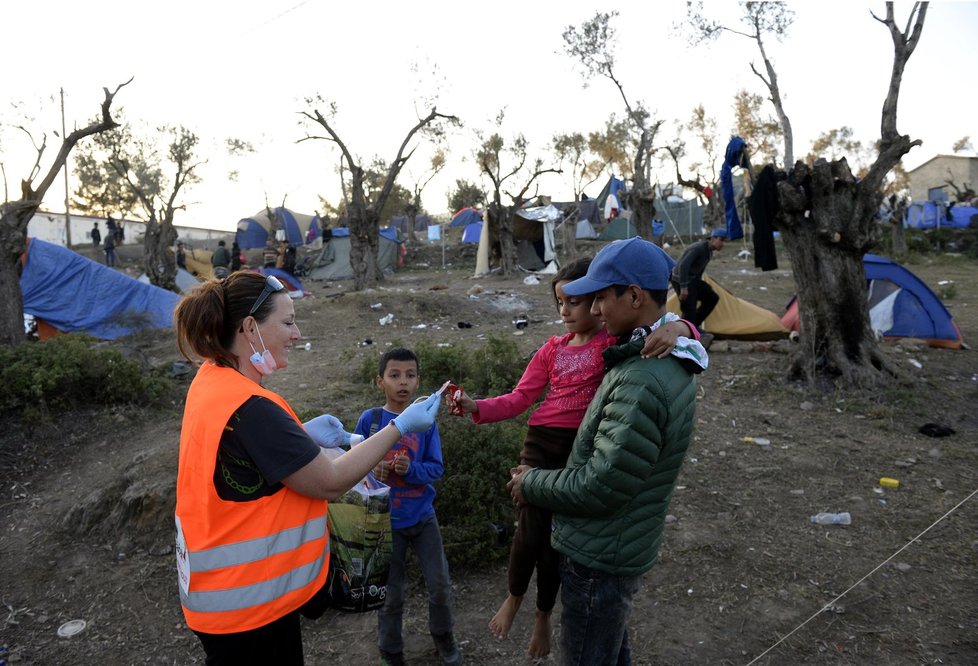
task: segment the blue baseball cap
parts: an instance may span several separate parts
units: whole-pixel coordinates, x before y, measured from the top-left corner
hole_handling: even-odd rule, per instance
[[[563,286],[563,291],[570,296],[577,296],[593,293],[614,285],[629,285],[634,284],[644,289],[655,290],[664,290],[669,288],[669,277],[676,262],[660,247],[639,237],[634,237],[630,239],[614,241],[600,250],[592,261],[585,276]]]
[[[727,231],[723,228],[716,228],[711,232],[711,237],[715,237],[720,238],[726,240],[727,236]]]

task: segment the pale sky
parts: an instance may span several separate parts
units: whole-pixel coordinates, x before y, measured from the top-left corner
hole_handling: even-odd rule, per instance
[[[6,27],[0,77],[8,103],[0,109],[0,155],[12,193],[35,160],[25,133],[9,129],[11,124],[26,124],[38,136],[60,130],[59,89],[64,88],[68,127],[85,125],[98,111],[103,89],[136,77],[115,99],[130,119],[152,128],[164,123],[188,126],[200,136],[204,181],[185,193],[186,212],[178,213],[176,224],[233,230],[239,219],[281,201],[297,212],[312,213],[318,208],[318,193],[339,201],[338,152],[331,142],[298,140],[317,128],[301,125],[299,111],[311,109],[303,100],[318,94],[339,105],[334,127],[356,157],[392,159],[407,132],[427,110],[422,101],[438,88],[438,111],[459,116],[466,125],[448,141],[449,167],[425,189],[424,204],[432,214],[448,214],[446,196],[457,178],[480,180],[472,158],[477,130],[492,131],[494,116],[505,107],[504,138],[524,133],[532,154],[548,158],[547,148],[554,133],[598,131],[611,112],[623,114],[620,95],[609,81],[595,78],[586,89],[575,62],[562,53],[562,31],[610,7],[580,0],[551,3],[517,2],[331,2],[323,0],[206,1],[173,0],[163,3],[99,0],[86,3],[37,0],[3,4],[0,21]],[[786,110],[794,127],[796,157],[804,157],[817,134],[847,124],[865,144],[879,139],[880,114],[892,63],[892,44],[887,30],[869,14],[886,15],[884,2],[825,0],[793,3],[796,19],[784,43],[769,38],[765,45],[777,71]],[[761,63],[754,42],[728,33],[712,44],[691,48],[673,27],[685,14],[685,1],[618,3],[617,74],[631,100],[641,100],[662,119],[685,122],[699,103],[717,120],[724,145],[732,130],[732,101],[740,88],[767,95],[748,63]],[[973,82],[978,69],[978,2],[931,2],[921,41],[904,74],[898,114],[898,131],[924,141],[904,159],[908,169],[952,149],[953,142],[967,135],[978,146]],[[425,171],[431,151],[423,142],[398,181],[407,188]],[[229,165],[222,145],[228,136],[252,142],[257,153]],[[557,175],[542,179],[540,192],[561,201],[573,197],[572,187]],[[64,211],[62,178],[43,201],[45,210]],[[898,24],[904,25],[911,4],[897,2]],[[733,2],[706,6],[730,13]],[[239,170],[238,182],[228,181],[229,169]],[[661,175],[663,184],[674,177],[670,169]]]

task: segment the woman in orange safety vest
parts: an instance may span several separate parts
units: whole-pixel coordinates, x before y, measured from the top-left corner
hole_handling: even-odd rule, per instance
[[[204,283],[177,305],[174,317],[180,351],[188,360],[203,359],[187,395],[180,440],[176,510],[176,553],[180,597],[187,623],[201,640],[209,664],[303,664],[299,609],[323,588],[329,567],[329,539],[326,522],[327,500],[338,497],[367,474],[404,433],[428,430],[439,407],[438,394],[406,410],[387,427],[335,459],[321,449],[349,438],[336,418],[325,414],[303,425],[284,399],[261,385],[263,377],[288,365],[289,353],[300,336],[291,299],[279,280],[248,271]]]

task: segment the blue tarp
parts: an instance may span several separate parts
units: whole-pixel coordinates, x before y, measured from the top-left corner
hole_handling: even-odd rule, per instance
[[[61,246],[30,238],[26,262],[20,279],[24,311],[64,332],[85,332],[102,339],[115,339],[145,328],[170,328],[173,324],[173,311],[180,298],[177,294],[139,281],[91,260]]]
[[[951,208],[949,221],[946,207],[942,202],[926,201],[913,201],[908,208],[904,222],[906,228],[914,228],[931,229],[939,226],[943,227],[966,228],[970,226],[970,222],[973,216],[978,215],[978,208],[967,206],[955,206]]]
[[[480,240],[483,223],[480,219],[465,226],[462,238],[461,243],[473,243],[478,244]]]

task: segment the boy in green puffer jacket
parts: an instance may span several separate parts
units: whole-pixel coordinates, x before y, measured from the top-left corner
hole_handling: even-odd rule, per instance
[[[585,414],[565,469],[554,470],[515,468],[508,486],[515,499],[553,511],[553,547],[565,557],[561,569],[562,609],[560,651],[561,664],[631,664],[627,625],[633,597],[641,585],[641,576],[654,565],[662,536],[667,508],[691,437],[695,414],[696,381],[677,357],[643,359],[640,353],[644,340],[663,318],[672,262],[660,247],[638,237],[611,243],[597,254],[584,277],[563,286],[568,296],[595,293],[592,311],[621,342],[604,351],[607,372]]]

